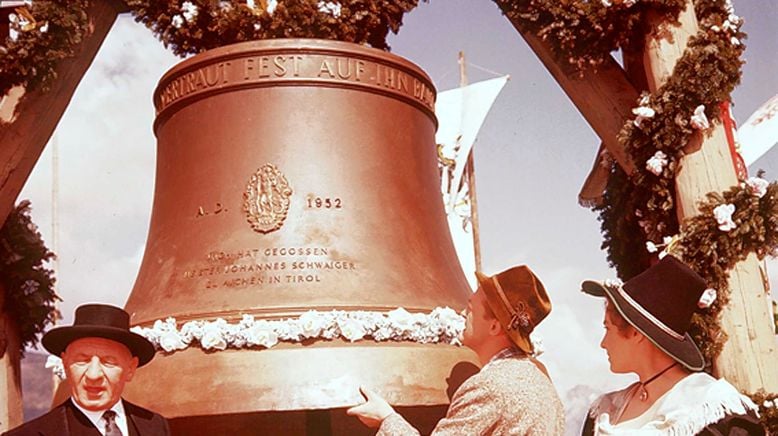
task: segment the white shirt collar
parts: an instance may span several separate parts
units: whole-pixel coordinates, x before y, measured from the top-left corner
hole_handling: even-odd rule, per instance
[[[86,410],[71,397],[72,402],[78,410],[82,412],[98,430],[102,436],[105,434],[105,421],[101,418],[105,410],[95,411]],[[122,433],[122,435],[129,436],[127,418],[122,399],[113,405],[110,409],[114,411],[117,415],[115,421]]]

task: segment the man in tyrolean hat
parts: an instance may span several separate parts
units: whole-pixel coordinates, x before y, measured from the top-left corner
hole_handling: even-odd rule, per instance
[[[551,305],[542,283],[527,266],[517,266],[490,277],[477,272],[479,287],[469,300],[462,342],[476,353],[483,367],[480,372],[466,380],[453,395],[446,417],[438,423],[432,435],[484,435],[559,435],[563,434],[564,418],[563,406],[554,387],[541,364],[532,357],[534,350],[529,334],[550,313]],[[368,401],[348,410],[347,414],[356,416],[366,425],[379,428],[378,435],[419,434],[416,430],[404,419],[379,395],[363,387],[362,392]]]
[[[129,330],[129,315],[121,308],[100,304],[89,304],[76,308],[74,325],[52,329],[43,336],[42,344],[51,353],[61,357],[70,388],[70,398],[46,414],[8,432],[8,436],[27,435],[142,436],[170,434],[167,421],[162,416],[133,404],[121,398],[125,384],[130,382],[137,368],[147,364],[154,356],[154,346],[143,337]]]

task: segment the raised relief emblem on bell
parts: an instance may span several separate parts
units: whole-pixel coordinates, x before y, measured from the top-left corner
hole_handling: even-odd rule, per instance
[[[258,169],[251,177],[244,193],[244,210],[247,215],[247,220],[255,231],[262,233],[267,233],[280,229],[287,215],[290,203],[290,198],[293,192],[282,172],[274,164],[268,163]]]

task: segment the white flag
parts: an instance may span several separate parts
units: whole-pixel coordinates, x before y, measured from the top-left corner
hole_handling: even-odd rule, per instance
[[[737,129],[738,140],[740,147],[740,151],[746,165],[749,166],[773,147],[778,141],[778,95],[775,95],[750,116],[748,120],[741,126]]]
[[[451,233],[461,266],[472,288],[476,290],[474,245],[470,217],[470,206],[468,198],[468,184],[462,182],[466,162],[475,141],[477,134],[497,96],[509,78],[509,75],[442,92],[437,95],[435,112],[439,123],[436,135],[439,157],[449,163],[442,168],[441,190]]]

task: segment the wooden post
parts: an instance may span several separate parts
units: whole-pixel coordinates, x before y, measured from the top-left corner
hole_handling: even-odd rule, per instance
[[[13,88],[10,98],[0,99],[0,154],[0,203],[0,227],[4,223],[33,168],[70,101],[81,79],[87,70],[112,26],[119,12],[125,11],[127,7],[121,0],[102,0],[92,2],[87,12],[90,22],[90,32],[76,50],[76,56],[62,61],[56,67],[57,76],[47,93],[39,91],[26,92],[23,87]]]
[[[21,385],[21,366],[20,345],[17,327],[12,321],[5,309],[5,290],[0,284],[0,433],[5,432],[22,424],[23,420],[23,407]]]
[[[722,329],[729,337],[714,367],[716,374],[727,379],[742,391],[753,393],[760,389],[778,393],[778,356],[773,328],[773,321],[766,302],[769,297],[762,280],[756,256],[752,253],[746,260],[738,263],[730,273],[730,303],[724,308],[721,318]],[[720,122],[715,122],[710,136],[693,138],[676,177],[676,191],[679,219],[698,214],[697,206],[708,192],[723,192],[738,183],[724,128]],[[644,58],[649,88],[653,90],[665,83],[685,48],[689,37],[697,33],[698,27],[692,2],[688,0],[686,10],[680,15],[678,24],[659,23],[657,15],[649,18],[659,29],[646,37]]]

